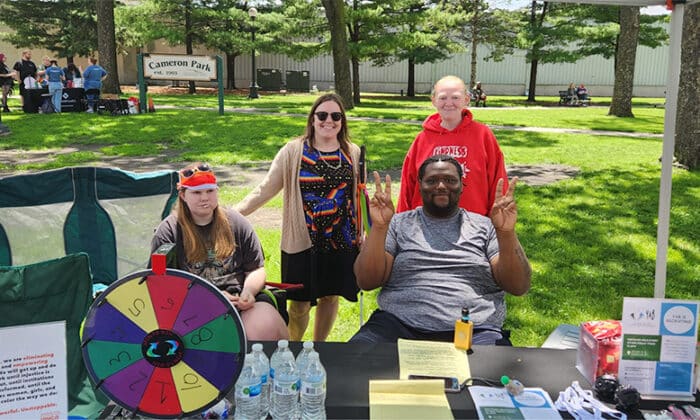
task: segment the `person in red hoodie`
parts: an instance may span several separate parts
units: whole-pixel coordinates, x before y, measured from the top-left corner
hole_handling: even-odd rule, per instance
[[[466,108],[469,104],[469,95],[463,80],[455,76],[444,76],[433,86],[432,103],[437,111],[423,122],[423,129],[417,136],[408,151],[403,164],[401,179],[401,186],[398,199],[397,212],[411,210],[422,205],[422,200],[417,179],[420,165],[427,158],[434,155],[445,154],[453,157],[461,164],[463,171],[462,182],[464,186],[459,203],[460,208],[486,216],[492,208],[499,179],[503,179],[505,190],[508,183],[503,154],[493,133],[486,125],[474,121],[472,113]]]

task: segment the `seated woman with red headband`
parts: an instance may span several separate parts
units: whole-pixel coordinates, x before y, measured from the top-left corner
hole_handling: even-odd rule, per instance
[[[202,277],[217,287],[239,311],[248,340],[276,340],[288,337],[286,324],[267,295],[261,292],[265,284],[264,256],[260,242],[250,223],[237,211],[220,206],[218,202],[218,188],[215,174],[207,164],[197,163],[186,167],[179,172],[178,199],[174,211],[159,224],[152,242],[152,252],[165,243],[174,243],[177,256],[177,268]]]

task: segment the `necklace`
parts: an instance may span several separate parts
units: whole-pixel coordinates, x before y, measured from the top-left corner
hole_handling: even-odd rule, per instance
[[[328,155],[322,155],[320,151],[318,152],[319,156],[319,158],[328,168],[336,170],[340,169],[342,165],[341,149],[339,148],[337,151],[338,161],[337,165],[332,165],[327,162],[325,158]]]

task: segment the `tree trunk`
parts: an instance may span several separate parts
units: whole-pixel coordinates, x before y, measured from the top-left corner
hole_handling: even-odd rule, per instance
[[[185,6],[185,35],[186,55],[193,55],[193,47],[192,24],[191,18],[192,6],[192,2],[188,1]],[[190,80],[188,83],[188,93],[191,94],[197,93],[196,92],[195,82]]]
[[[620,6],[619,14],[620,32],[617,39],[615,61],[614,59],[615,73],[615,77],[613,91],[613,95],[608,115],[623,117],[634,117],[632,110],[632,97],[634,81],[636,52],[638,41],[640,22],[640,9],[636,6]]]
[[[692,170],[697,168],[700,164],[700,117],[700,71],[700,2],[685,7],[683,27],[683,37],[681,47],[681,64],[676,122],[675,149],[675,155],[679,162]]]
[[[227,89],[236,89],[235,78],[235,60],[237,56],[235,53],[227,53],[226,56],[227,80]]]
[[[475,11],[475,15],[471,22],[471,35],[470,76],[469,84],[468,89],[476,85],[477,79],[477,54],[478,40],[478,28],[477,30],[478,22],[478,6]]]
[[[407,97],[415,97],[415,58],[411,56],[408,60],[408,78],[407,93]]]
[[[352,77],[353,99],[354,105],[358,105],[361,103],[360,80],[360,61],[357,54],[351,54]],[[360,28],[359,21],[356,16],[348,27],[349,34],[351,42],[355,47],[356,52],[360,42]],[[353,11],[358,11],[358,0],[353,0]]]
[[[344,21],[344,10],[345,4],[343,0],[322,0],[328,22],[331,35],[331,41],[334,69],[334,79],[336,92],[343,100],[344,105],[346,109],[351,109],[354,107],[352,95],[350,72],[350,56],[348,46],[347,36]]]
[[[536,102],[536,90],[537,74],[539,59],[539,55],[541,48],[541,41],[533,41],[533,45],[531,47],[531,58],[530,76],[527,93],[527,102]],[[542,11],[538,19],[536,12],[537,10],[537,5],[536,1],[532,1],[531,5],[530,20],[531,30],[534,30],[536,24],[538,29],[542,27],[548,10],[548,2],[543,2]]]
[[[352,69],[352,79],[353,97],[353,101],[355,105],[359,105],[361,100],[360,95],[360,66],[359,59],[355,57],[351,57]]]
[[[535,102],[536,92],[536,85],[538,66],[538,61],[539,60],[535,59],[531,61],[530,72],[530,77],[528,87],[528,95],[527,102]]]
[[[114,12],[114,0],[96,1],[98,46],[99,59],[101,66],[107,71],[107,76],[103,83],[102,88],[103,92],[113,94],[121,94],[118,73],[115,35]]]

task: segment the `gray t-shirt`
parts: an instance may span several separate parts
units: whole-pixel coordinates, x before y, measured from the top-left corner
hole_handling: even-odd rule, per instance
[[[499,253],[495,230],[489,218],[461,209],[458,214],[448,219],[431,218],[420,208],[394,215],[390,224],[384,249],[395,258],[389,279],[380,292],[377,299],[379,308],[396,316],[407,325],[426,331],[453,331],[455,321],[461,317],[461,308],[467,307],[476,326],[501,328],[505,319],[506,307],[504,299],[505,292],[495,283],[489,260]]]
[[[185,252],[183,242],[180,238],[176,214],[171,214],[160,223],[152,240],[152,252],[162,245],[168,243],[176,243],[177,268],[184,270],[204,278],[222,290],[232,293],[239,293],[242,288],[246,275],[259,268],[264,266],[264,256],[260,242],[250,222],[243,216],[235,210],[221,207],[228,219],[233,235],[236,246],[234,253],[223,259],[216,258],[212,249],[208,261],[194,262],[188,262],[185,257]],[[212,224],[197,227],[200,235],[205,238],[210,238],[212,234]]]

